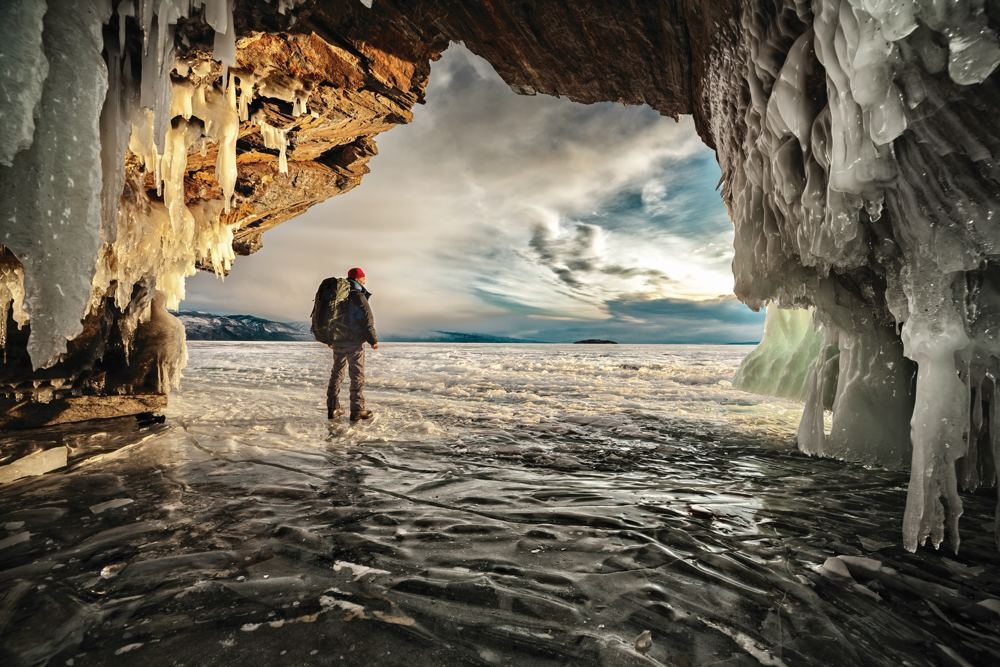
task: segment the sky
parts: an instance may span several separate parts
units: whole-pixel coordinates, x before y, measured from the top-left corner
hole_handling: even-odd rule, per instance
[[[601,337],[625,343],[746,342],[760,339],[764,313],[754,313],[732,297],[733,228],[716,188],[721,176],[713,152],[701,143],[688,116],[677,122],[650,109],[609,103],[584,105],[551,96],[516,96],[485,61],[455,44],[433,66],[424,104],[415,108],[413,122],[377,136],[379,153],[369,164],[371,171],[357,188],[314,207],[264,235],[264,248],[255,255],[239,258],[224,282],[205,272],[188,280],[184,310],[254,315],[287,322],[308,321],[316,288],[323,278],[363,267],[381,337],[426,337],[440,330],[555,342]]]

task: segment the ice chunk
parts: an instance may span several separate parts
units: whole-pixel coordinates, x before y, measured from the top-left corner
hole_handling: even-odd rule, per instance
[[[2,539],[0,539],[0,550],[2,550],[29,541],[30,537],[30,533],[27,530]]]
[[[346,561],[336,561],[333,566],[333,570],[337,572],[344,570],[351,572],[354,576],[354,579],[357,580],[371,574],[390,574],[387,571]]]
[[[967,85],[984,82],[1000,64],[1000,44],[995,33],[984,26],[972,26],[964,25],[953,31],[949,44],[950,56],[948,66],[949,76],[959,84]]]
[[[134,500],[130,498],[117,498],[90,506],[90,511],[94,514],[99,514],[109,509],[114,509],[134,503]]]
[[[838,556],[833,556],[826,559],[823,564],[816,568],[817,572],[828,577],[836,577],[848,579],[852,579],[852,576],[845,562]]]
[[[4,466],[0,466],[0,484],[9,482],[24,477],[40,475],[67,465],[68,457],[68,447],[60,446],[33,453]]]

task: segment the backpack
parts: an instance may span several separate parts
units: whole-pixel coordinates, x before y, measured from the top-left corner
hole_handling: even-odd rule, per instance
[[[327,345],[331,345],[339,341],[343,341],[350,336],[349,327],[347,320],[348,300],[351,289],[350,283],[346,278],[332,277],[322,281],[317,291],[311,315],[311,330],[316,340]]]

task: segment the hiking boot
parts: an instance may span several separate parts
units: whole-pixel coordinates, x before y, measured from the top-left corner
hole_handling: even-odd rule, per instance
[[[337,407],[330,410],[328,407],[328,420],[332,420],[345,414],[342,408]]]
[[[350,421],[354,422],[362,420],[368,420],[373,418],[373,413],[369,410],[362,410],[351,414]]]

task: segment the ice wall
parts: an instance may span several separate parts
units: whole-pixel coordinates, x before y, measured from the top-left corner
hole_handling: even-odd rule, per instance
[[[927,540],[939,546],[947,530],[953,548],[958,548],[959,488],[994,482],[995,472],[984,461],[996,455],[1000,433],[976,436],[990,425],[981,415],[970,428],[970,409],[992,399],[998,357],[996,260],[1000,231],[996,218],[1000,205],[1000,136],[992,119],[999,102],[996,71],[1000,58],[996,29],[1000,18],[997,3],[924,0],[814,0],[810,2],[761,2],[743,15],[741,29],[748,35],[742,79],[730,80],[712,99],[714,132],[721,138],[719,156],[727,180],[725,194],[736,228],[736,295],[751,305],[811,306],[825,338],[806,384],[806,407],[799,435],[800,448],[808,452],[900,466],[909,458],[911,477],[903,532],[905,546],[912,550]],[[832,407],[832,430],[824,429],[824,407]],[[727,121],[746,131],[726,133]],[[732,105],[731,97],[744,97],[747,106]]]
[[[5,75],[0,78],[0,102],[5,110],[4,122],[0,124],[0,165],[11,167],[14,154],[31,145],[35,126],[35,111],[42,95],[44,82],[48,74],[48,62],[42,45],[43,19],[46,9],[46,4],[37,0],[8,0],[0,6],[0,24],[8,27],[8,38],[0,48]]]

